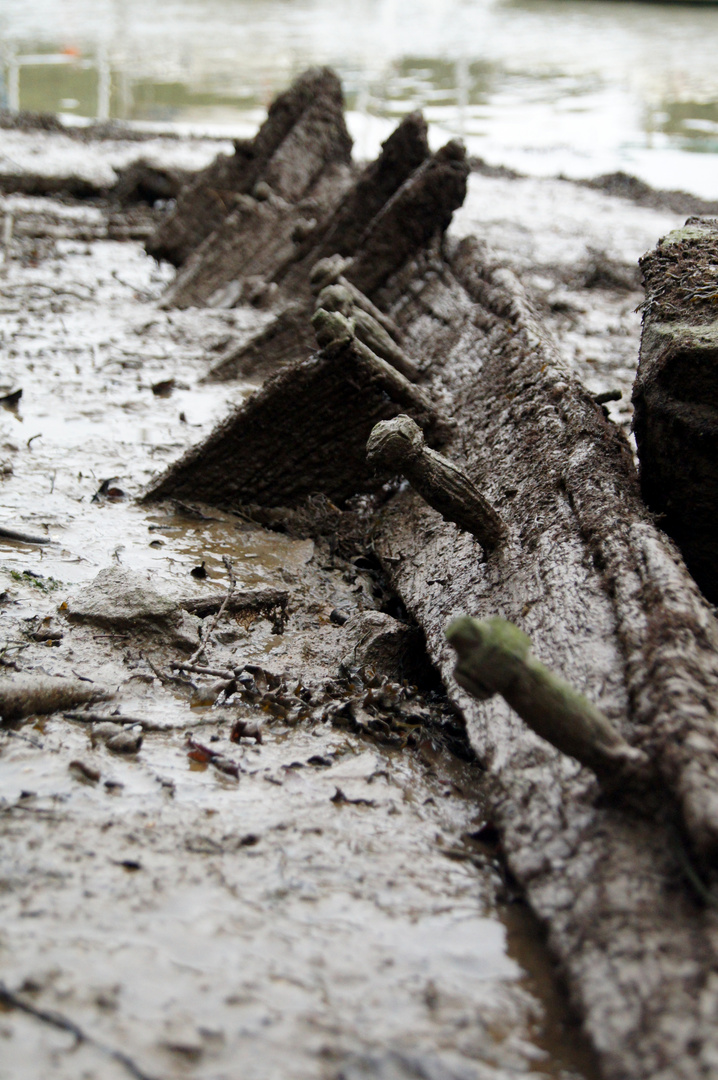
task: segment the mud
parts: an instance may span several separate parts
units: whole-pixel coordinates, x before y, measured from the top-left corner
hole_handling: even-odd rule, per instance
[[[471,837],[483,828],[481,776],[429,671],[407,667],[407,628],[371,562],[347,562],[322,545],[261,529],[241,518],[189,504],[142,507],[133,498],[162,467],[210,429],[247,392],[241,384],[213,386],[200,381],[216,357],[262,325],[267,316],[254,310],[167,312],[157,306],[170,274],[146,257],[138,241],[108,239],[110,210],[15,196],[3,285],[3,388],[23,395],[0,412],[3,521],[16,530],[51,539],[40,547],[0,537],[0,578],[3,681],[23,673],[67,678],[116,691],[108,703],[2,728],[0,762],[3,841],[0,1024],[4,1076],[233,1076],[239,1059],[246,1077],[388,1075],[592,1077],[592,1065],[554,988],[536,929],[517,913],[495,844]],[[230,556],[245,602],[219,620],[201,664],[215,674],[185,671],[187,656],[162,634],[138,637],[135,626],[72,621],[73,600],[108,568],[120,568],[173,604],[206,616],[229,587],[222,556]],[[135,753],[113,750],[92,727],[109,723],[128,731]],[[286,627],[248,594],[263,592],[269,603],[289,595]],[[262,738],[231,738],[239,721],[261,724]],[[410,680],[424,678],[424,690],[405,696],[401,666]],[[385,664],[377,687],[357,680]],[[239,678],[234,700],[212,705]],[[167,397],[152,391],[171,382]]]
[[[590,188],[629,200],[640,206],[669,211],[684,216],[697,215],[712,216],[718,213],[718,201],[700,198],[685,191],[658,189],[635,177],[620,171],[603,175],[591,180],[576,182]]]
[[[52,539],[40,548],[0,538],[2,661],[7,670],[92,680],[117,692],[107,704],[2,730],[3,929],[0,938],[2,1064],[8,1076],[230,1076],[241,1060],[243,1076],[370,1077],[593,1077],[595,1068],[554,985],[539,932],[515,898],[482,808],[482,778],[430,673],[417,657],[414,633],[371,560],[342,557],[331,543],[263,530],[250,520],[194,504],[138,505],[133,498],[189,445],[196,445],[250,390],[242,383],[203,383],[209,368],[269,323],[257,309],[165,311],[158,304],[172,274],[149,260],[135,239],[110,239],[110,210],[13,196],[14,230],[5,250],[3,389],[24,394],[0,413],[3,524]],[[563,183],[471,177],[468,203],[453,228],[480,228],[522,274],[558,330],[571,365],[588,373],[596,394],[631,382],[637,338],[636,295],[622,288],[586,289],[576,267],[591,258],[587,242],[627,268],[669,221],[650,211],[637,218],[595,191],[567,202]],[[229,583],[223,556],[230,556],[241,590],[289,593],[287,625],[251,603],[219,619],[198,672],[183,669],[188,657],[161,635],[139,641],[133,628],[72,623],[61,607],[109,567],[121,567],[169,601],[206,618]],[[137,753],[121,755],[91,736],[93,724],[110,722],[143,738]],[[561,204],[564,216],[556,226],[541,210]],[[262,742],[238,732],[260,720]],[[607,406],[623,422],[629,417],[623,402]],[[117,148],[107,139],[107,160],[118,160]],[[403,678],[421,688],[406,695]]]

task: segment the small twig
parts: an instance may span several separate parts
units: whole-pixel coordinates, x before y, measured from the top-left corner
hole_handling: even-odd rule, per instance
[[[175,676],[162,672],[152,661],[149,657],[140,654],[146,662],[152,671],[161,682],[165,685],[171,683],[185,687],[189,686],[192,690],[198,690],[197,686],[190,680],[185,680]]]
[[[136,291],[136,287],[122,279],[118,274],[117,270],[112,270],[111,273],[112,277],[121,285],[126,288],[134,292]]]
[[[171,664],[174,670],[184,671],[211,676],[232,681],[236,677],[234,671],[212,668],[200,665],[180,662]]]
[[[28,743],[38,749],[42,749],[44,745],[41,741],[37,739],[20,732],[13,731],[12,729],[3,729],[3,734],[11,738],[19,739]]]
[[[9,1009],[16,1009],[74,1037],[77,1045],[83,1044],[91,1046],[121,1065],[137,1080],[156,1080],[141,1070],[129,1056],[122,1051],[111,1048],[89,1035],[76,1023],[58,1012],[41,1009],[25,1001],[6,987],[4,983],[0,982],[0,1004]]]
[[[194,665],[200,657],[205,651],[211,634],[215,629],[227,606],[236,586],[236,577],[233,570],[233,565],[231,559],[226,554],[223,558],[223,562],[227,570],[230,581],[228,590],[218,610],[202,628],[200,644],[188,661],[188,665]]]
[[[43,545],[51,543],[50,537],[40,537],[20,531],[8,528],[4,526],[0,526],[0,538],[12,540],[28,544]]]
[[[93,683],[94,680],[86,676],[79,674],[75,669],[71,669],[73,674],[82,682],[86,682]]]
[[[225,610],[234,611],[255,611],[259,612],[266,609],[278,607],[286,607],[288,600],[288,592],[274,587],[262,587],[255,589],[245,589],[235,590],[230,599],[227,593],[221,593],[182,598],[178,602],[183,609],[202,618],[216,613],[225,601],[227,606]]]

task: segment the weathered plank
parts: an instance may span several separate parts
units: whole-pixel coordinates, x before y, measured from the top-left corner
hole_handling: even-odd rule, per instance
[[[306,298],[311,270],[319,260],[336,255],[353,256],[361,244],[364,233],[389,200],[430,156],[425,119],[419,111],[405,117],[385,142],[377,159],[366,166],[332,213],[318,224],[297,248],[289,262],[277,270],[273,280],[281,286],[283,292],[293,300],[303,294]]]
[[[249,275],[285,298],[286,309],[279,312],[274,323],[220,361],[207,378],[221,380],[254,374],[260,368],[265,374],[305,356],[305,335],[297,332],[295,349],[290,343],[304,304],[308,318],[314,304],[313,268],[331,259],[339,260],[334,278],[369,295],[393,273],[445,231],[453,213],[464,201],[469,168],[463,147],[451,142],[434,156],[427,156],[425,125],[419,114],[410,114],[384,144],[380,157],[363,172],[334,212],[308,236],[302,247],[295,252],[293,223],[297,212],[285,204],[281,227],[277,232],[278,211],[264,211],[266,227],[246,230],[252,239],[227,256],[226,251],[235,244],[235,232],[211,236],[181,272],[168,292],[167,303],[201,302],[203,297],[230,305],[238,299]],[[253,204],[235,214],[259,212]],[[227,267],[231,265],[233,277],[227,277]]]
[[[203,381],[222,382],[238,379],[260,381],[288,366],[307,357],[314,348],[314,336],[309,319],[309,312],[305,303],[297,302],[290,304],[276,315],[267,326],[237,347],[233,348],[212,367]]]
[[[444,519],[411,490],[402,490],[380,511],[373,543],[391,582],[426,634],[428,650],[467,721],[470,738],[490,777],[492,809],[509,865],[544,925],[570,992],[608,1078],[675,1080],[718,1075],[715,915],[697,904],[684,875],[687,848],[675,823],[678,819],[708,879],[718,851],[717,627],[671,542],[657,530],[643,506],[628,445],[588,394],[570,378],[513,275],[494,267],[477,241],[460,244],[449,265],[408,267],[378,299],[401,323],[411,352],[432,360],[430,388],[445,399],[457,428],[446,452],[484,493],[509,526],[509,540],[487,555],[472,536]],[[537,656],[599,706],[623,738],[649,755],[660,778],[642,807],[606,804],[591,773],[534,735],[500,699],[478,703],[453,680],[454,655],[443,634],[448,619],[461,614],[509,619],[531,635]]]
[[[300,203],[295,203],[276,193],[271,187],[255,185],[254,195],[238,195],[233,201],[234,208],[187,259],[163,297],[162,306],[184,308],[196,306],[232,307],[241,299],[247,282],[252,290],[259,282],[270,281],[276,269],[290,259],[294,253],[297,228],[325,212],[336,203],[348,186],[352,175],[348,165],[330,161],[323,165],[324,148],[320,147],[317,160],[318,171]]]

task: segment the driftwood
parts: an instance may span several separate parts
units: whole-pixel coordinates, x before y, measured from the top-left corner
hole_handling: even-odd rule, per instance
[[[639,366],[633,396],[635,410],[634,427],[640,463],[641,489],[647,504],[660,515],[661,526],[676,540],[694,577],[712,603],[718,602],[718,335],[716,267],[718,260],[718,221],[690,219],[684,228],[668,235],[641,262],[646,290]]]
[[[113,693],[88,681],[82,681],[57,677],[22,673],[4,678],[0,684],[0,719],[8,721],[36,714],[46,714],[89,702],[108,700],[113,697]]]
[[[315,179],[315,183],[299,206],[278,195],[268,186],[255,185],[252,195],[237,196],[234,201],[235,208],[187,260],[168,289],[163,299],[163,306],[185,308],[192,306],[233,307],[240,299],[257,299],[257,283],[270,278],[275,268],[290,258],[294,252],[298,226],[297,215],[300,214],[300,234],[324,210],[334,204],[345,189],[349,178],[348,168],[330,160]],[[245,297],[247,283],[249,287],[249,295]]]
[[[236,589],[231,593],[209,594],[205,596],[180,599],[179,604],[184,610],[201,618],[217,613],[224,603],[224,610],[230,613],[268,612],[277,609],[285,610],[289,601],[289,592],[272,586],[254,589]]]

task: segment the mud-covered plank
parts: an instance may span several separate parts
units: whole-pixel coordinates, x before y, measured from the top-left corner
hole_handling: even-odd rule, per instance
[[[235,197],[234,208],[188,258],[163,297],[163,306],[184,308],[198,306],[232,307],[242,296],[245,283],[249,281],[251,287],[271,280],[276,268],[289,260],[294,252],[298,226],[335,204],[345,190],[350,180],[350,171],[347,165],[338,165],[330,161],[326,166],[321,166],[313,184],[300,206],[275,193],[271,187],[257,185],[254,189],[255,196],[243,195]]]
[[[419,159],[423,144],[421,119],[413,113],[384,145],[382,154],[345,196],[345,200],[302,259],[292,265],[286,277],[270,275],[271,264],[278,261],[282,243],[289,252],[294,234],[291,225],[297,214],[285,203],[280,227],[272,228],[272,210],[264,210],[266,230],[255,229],[249,245],[236,247],[234,233],[213,234],[181,272],[167,295],[166,303],[180,306],[205,300],[230,305],[239,298],[249,275],[252,284],[264,274],[266,286],[287,295],[287,309],[278,313],[276,321],[219,363],[209,376],[221,380],[239,376],[260,368],[266,372],[302,358],[303,334],[298,334],[294,351],[291,346],[291,333],[304,303],[308,319],[314,303],[312,291],[336,280],[360,295],[356,297],[372,318],[384,318],[368,299],[400,266],[440,242],[454,212],[464,201],[469,167],[463,147],[453,141],[421,163],[387,200],[390,183],[397,184],[407,167],[397,170],[397,152],[408,144],[407,162]],[[319,267],[328,268],[322,281],[314,280]],[[362,229],[349,218],[350,211],[357,212]],[[251,199],[248,208],[235,213],[257,212]]]
[[[430,156],[426,123],[421,113],[415,112],[405,117],[387,140],[383,143],[380,155],[366,167],[349,189],[333,212],[318,223],[293,254],[291,261],[277,271],[274,278],[286,295],[296,298],[299,294],[306,294],[312,267],[321,259],[335,255],[352,256],[360,246],[363,234],[372,221],[394,194]]]
[[[586,392],[567,375],[549,338],[512,275],[493,266],[477,242],[464,242],[441,273],[408,267],[379,298],[403,325],[408,349],[433,362],[431,386],[451,410],[457,430],[445,453],[465,470],[508,524],[510,538],[487,556],[473,536],[444,519],[411,490],[403,490],[381,511],[373,542],[391,582],[426,634],[428,648],[467,723],[472,742],[490,777],[493,810],[509,865],[539,917],[608,1078],[697,1078],[714,1074],[718,997],[711,973],[716,962],[714,916],[698,902],[684,871],[691,858],[708,881],[718,845],[715,688],[718,682],[716,623],[669,540],[655,528],[641,501],[628,444]],[[592,773],[535,736],[502,701],[476,702],[457,686],[452,675],[455,658],[443,635],[448,619],[463,613],[507,618],[531,635],[537,656],[599,706],[625,740],[649,754],[658,777],[640,807],[605,804]]]
[[[314,348],[314,337],[306,305],[302,303],[292,303],[280,312],[267,326],[237,347],[233,348],[215,364],[205,378],[211,382],[222,382],[234,379],[261,380],[289,365],[306,357]]]

